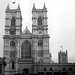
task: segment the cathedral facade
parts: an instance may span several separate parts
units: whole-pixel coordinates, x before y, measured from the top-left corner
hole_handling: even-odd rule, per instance
[[[24,72],[26,72],[27,75],[31,73],[42,75],[65,75],[66,72],[66,75],[68,75],[68,71],[70,70],[71,71],[71,75],[75,73],[74,71],[75,69],[75,64],[62,64],[64,65],[53,63],[51,55],[49,48],[49,39],[50,37],[48,33],[48,29],[47,18],[48,20],[47,13],[47,9],[45,5],[45,3],[42,9],[37,9],[35,8],[35,4],[33,4],[32,13],[32,33],[29,31],[27,27],[26,27],[24,31],[22,33],[22,16],[20,6],[18,5],[17,9],[10,9],[9,4],[8,4],[5,12],[6,16],[5,17],[5,35],[3,36],[4,42],[4,49],[3,51],[6,63],[5,71],[5,75],[14,75],[18,73],[20,73],[20,74]],[[67,69],[64,68],[68,67],[67,68]],[[62,70],[63,74],[61,72]]]
[[[15,72],[21,71],[25,68],[26,68],[30,71],[34,70],[33,69],[33,63],[51,63],[51,54],[49,52],[49,40],[50,36],[48,34],[48,29],[47,18],[48,20],[47,13],[47,9],[44,3],[43,9],[36,9],[34,4],[33,6],[32,11],[32,33],[29,31],[27,27],[26,28],[22,33],[22,18],[20,6],[18,5],[17,9],[10,9],[9,4],[7,7],[5,13],[6,13],[5,22],[5,34],[3,38],[4,40],[4,57],[6,57],[6,61],[7,65],[5,70],[6,74],[13,74]]]

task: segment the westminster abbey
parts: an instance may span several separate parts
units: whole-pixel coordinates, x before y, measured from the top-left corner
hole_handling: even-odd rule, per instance
[[[61,65],[61,63],[58,64],[53,62],[52,59],[51,55],[49,48],[49,41],[50,37],[48,33],[48,29],[47,18],[48,20],[47,13],[47,9],[45,5],[45,3],[42,9],[36,9],[35,4],[33,4],[32,13],[32,33],[29,31],[27,27],[26,27],[24,31],[22,33],[22,16],[20,6],[18,5],[17,9],[11,9],[8,4],[6,9],[5,12],[5,33],[3,37],[4,41],[4,49],[3,51],[6,63],[5,72],[4,74],[7,75],[14,75],[18,74],[23,75],[21,74],[25,75],[29,75],[31,74],[38,75],[36,74],[41,75],[66,75],[64,74],[69,75],[74,75],[75,73],[75,64],[70,64],[65,62],[65,63]]]

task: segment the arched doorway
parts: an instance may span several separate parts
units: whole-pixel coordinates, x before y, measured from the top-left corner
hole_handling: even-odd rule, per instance
[[[22,75],[29,75],[29,70],[26,68],[22,70]]]

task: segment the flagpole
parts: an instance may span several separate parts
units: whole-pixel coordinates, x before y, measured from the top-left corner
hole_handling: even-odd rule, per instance
[[[63,51],[63,46],[59,46],[62,48],[62,53]]]
[[[15,0],[11,3],[14,5],[14,10],[15,8],[15,6],[16,0]]]

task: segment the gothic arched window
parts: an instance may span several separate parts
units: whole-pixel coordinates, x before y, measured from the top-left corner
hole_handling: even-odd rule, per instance
[[[11,20],[11,26],[15,26],[15,20],[14,15]]]
[[[43,41],[41,40],[38,41],[38,46],[43,46]]]
[[[31,46],[30,42],[26,40],[22,45],[21,48],[21,58],[26,59],[30,59],[31,57]]]
[[[12,69],[14,69],[14,60],[12,63]]]
[[[10,60],[11,68],[14,69],[15,67],[15,63],[13,59]]]
[[[15,42],[13,41],[11,41],[10,44],[11,47],[15,47]]]
[[[38,25],[42,25],[42,18],[40,17],[38,17]]]

